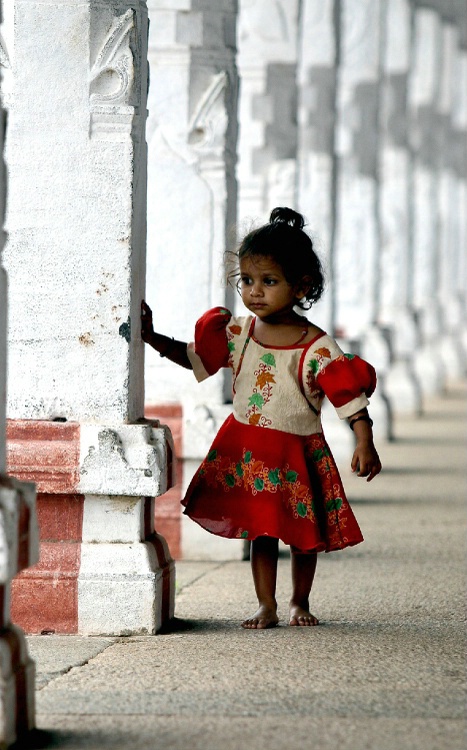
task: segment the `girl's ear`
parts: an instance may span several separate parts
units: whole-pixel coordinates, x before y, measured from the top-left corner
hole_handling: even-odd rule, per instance
[[[295,286],[295,295],[299,302],[304,298],[310,289],[311,285],[311,281],[310,277],[306,276],[301,279]]]

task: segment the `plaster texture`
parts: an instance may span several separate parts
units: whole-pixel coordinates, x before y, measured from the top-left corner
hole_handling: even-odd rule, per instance
[[[77,490],[83,493],[97,495],[157,496],[164,493],[171,484],[168,468],[168,450],[174,448],[169,430],[156,423],[143,425],[82,425],[80,431],[80,476]]]
[[[311,606],[322,622],[318,628],[288,628],[287,603],[290,593],[290,566],[285,552],[279,561],[278,596],[281,623],[275,630],[243,631],[238,623],[255,608],[255,597],[248,562],[179,562],[177,572],[177,629],[156,638],[144,637],[101,639],[35,637],[27,639],[32,654],[37,660],[40,688],[37,692],[38,724],[48,745],[66,748],[184,748],[188,745],[199,750],[237,749],[248,744],[282,750],[298,744],[350,750],[416,750],[463,749],[465,744],[465,632],[464,603],[466,550],[465,543],[465,384],[456,384],[443,397],[427,401],[423,418],[399,417],[395,423],[395,440],[381,444],[384,472],[370,484],[351,477],[349,494],[366,539],[362,545],[339,553],[320,556]]]
[[[12,70],[12,86],[8,99],[9,124],[6,154],[10,178],[7,226],[8,240],[3,259],[10,281],[8,414],[12,418],[129,422],[143,415],[143,360],[139,326],[139,306],[144,290],[146,149],[144,136],[146,75],[146,10],[144,2],[91,3],[65,2],[33,4],[19,0],[6,8],[7,15],[15,14],[5,26],[5,44]],[[34,96],[26,95],[34,81]],[[73,41],[64,46],[63,38]]]

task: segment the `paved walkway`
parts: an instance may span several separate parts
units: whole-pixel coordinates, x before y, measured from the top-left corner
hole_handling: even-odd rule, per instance
[[[366,539],[365,544],[343,552],[320,556],[312,608],[323,623],[317,628],[288,628],[286,606],[289,594],[289,561],[286,555],[280,560],[278,597],[282,619],[280,628],[266,631],[242,631],[239,620],[254,611],[255,603],[248,562],[177,564],[177,616],[188,621],[188,629],[162,636],[126,638],[30,637],[30,651],[37,660],[37,712],[43,747],[104,749],[199,750],[285,750],[318,747],[323,750],[465,750],[465,607],[466,389],[459,384],[429,406],[421,419],[397,419],[394,442],[380,446],[385,472],[370,485],[350,475],[346,484]]]

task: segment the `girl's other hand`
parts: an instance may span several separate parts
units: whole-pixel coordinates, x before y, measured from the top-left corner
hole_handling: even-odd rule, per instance
[[[372,440],[358,442],[353,455],[351,466],[353,472],[357,472],[357,476],[362,477],[367,477],[368,482],[372,480],[376,475],[380,473],[382,467],[379,457]]]
[[[141,337],[145,343],[150,343],[154,333],[152,315],[152,309],[148,306],[144,300],[142,300],[141,305]]]

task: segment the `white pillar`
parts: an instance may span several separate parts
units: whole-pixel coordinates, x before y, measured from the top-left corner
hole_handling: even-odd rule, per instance
[[[441,313],[438,294],[438,283],[440,267],[439,243],[440,239],[438,204],[438,162],[440,146],[440,131],[439,120],[436,115],[436,106],[439,95],[442,44],[440,19],[434,11],[418,7],[415,12],[413,60],[409,80],[410,140],[413,153],[412,214],[412,237],[414,252],[413,285],[413,297],[420,328],[421,341],[414,359],[414,368],[423,393],[428,395],[438,392],[443,387],[446,373],[437,346],[441,329]]]
[[[195,320],[209,308],[227,303],[223,255],[236,221],[236,193],[235,174],[237,77],[235,63],[235,1],[229,0],[195,3],[190,0],[149,0],[150,22],[149,45],[150,83],[148,103],[148,254],[147,291],[148,301],[154,308],[156,329],[184,340],[192,340]],[[178,401],[186,394],[202,402],[215,388],[217,403],[223,399],[222,377],[210,382],[207,388],[198,388],[192,375],[150,351],[146,363],[146,399],[148,403]]]
[[[15,589],[15,611],[27,619],[28,584],[43,596],[36,621],[28,625],[35,632],[60,613],[69,633],[153,633],[173,614],[174,568],[168,552],[154,534],[150,497],[165,491],[168,481],[166,435],[159,425],[143,424],[143,344],[140,336],[139,317],[145,282],[147,13],[145,0],[58,0],[54,3],[17,0],[9,6],[6,42],[12,67],[13,85],[9,100],[9,128],[7,152],[10,186],[5,263],[10,279],[9,415],[12,439],[9,464],[22,476],[30,476],[57,507],[58,514],[67,512],[63,488],[81,510],[74,538],[63,538],[55,559],[62,555],[53,582],[44,567],[50,544],[46,522],[42,530],[42,555],[35,582],[22,578]],[[128,506],[135,504],[142,519],[129,540],[126,519]],[[52,462],[30,448],[38,445],[58,463],[61,482],[53,482]],[[76,613],[65,603],[71,584],[76,588],[69,602],[78,601]],[[106,533],[89,535],[89,519]],[[62,585],[64,591],[55,608],[54,598]]]
[[[224,250],[235,241],[236,208],[237,74],[235,61],[236,43],[236,0],[149,0],[150,25],[149,50],[150,73],[148,135],[148,252],[147,301],[153,307],[155,329],[182,340],[192,341],[196,319],[208,309],[218,305],[234,306],[234,292],[225,286]],[[230,383],[225,373],[220,373],[202,384],[196,384],[193,374],[148,351],[146,366],[146,398],[148,405],[181,402],[183,406],[183,450],[185,487],[204,456],[218,428],[231,409],[224,401],[230,395]],[[184,516],[182,524],[182,553],[185,558],[237,558],[243,556],[243,543],[213,537]]]
[[[5,241],[3,226],[7,188],[3,157],[5,122],[4,112],[0,102],[0,746],[5,749],[17,741],[26,740],[26,735],[35,725],[35,666],[28,654],[26,641],[22,630],[11,622],[11,585],[13,577],[38,559],[38,533],[35,506],[35,491],[33,485],[19,482],[5,474],[5,420],[7,333],[6,329],[7,313],[7,278],[2,258]],[[1,39],[2,67],[7,64],[6,51]],[[0,23],[2,14],[0,1]]]
[[[459,241],[461,216],[466,213],[465,204],[463,210],[459,201],[459,167],[462,162],[456,146],[456,134],[454,124],[454,116],[457,97],[465,98],[467,93],[459,91],[459,77],[461,73],[457,51],[459,42],[458,30],[452,25],[444,24],[442,30],[442,59],[440,89],[437,105],[441,142],[439,164],[439,182],[438,197],[440,225],[439,242],[439,250],[440,256],[438,289],[439,303],[442,314],[442,327],[440,345],[440,350],[446,369],[447,377],[454,380],[459,379],[465,374],[465,357],[462,347],[462,332],[464,321],[462,313],[458,282],[461,248]],[[466,177],[460,173],[461,180]]]
[[[337,79],[337,31],[333,0],[317,3],[312,0],[305,0],[302,7],[298,77],[299,92],[298,121],[298,191],[297,202],[298,210],[307,216],[313,231],[315,247],[322,261],[328,283],[323,299],[313,307],[311,315],[316,324],[333,334],[335,321],[334,252],[334,234],[336,219],[336,172],[334,159]]]
[[[392,359],[385,379],[385,392],[397,412],[418,412],[421,408],[420,389],[411,368],[411,361],[418,343],[417,330],[412,301],[412,284],[413,266],[410,219],[411,183],[411,157],[408,140],[407,97],[412,41],[411,9],[408,0],[395,0],[385,6],[380,128],[379,204],[381,253],[380,267],[382,271],[380,279],[381,290],[378,322],[389,331],[391,338]]]
[[[456,177],[456,201],[453,209],[456,213],[458,222],[456,240],[458,248],[457,265],[455,272],[455,280],[454,293],[459,301],[460,329],[460,339],[463,349],[465,359],[467,357],[467,212],[464,208],[467,204],[467,51],[458,46],[456,53],[456,61],[453,82],[455,93],[453,97],[453,141],[451,149],[451,157]]]
[[[335,313],[335,333],[347,340],[346,349],[351,344],[374,365],[378,373],[380,384],[372,399],[371,411],[375,418],[375,432],[383,436],[390,433],[390,422],[388,408],[384,393],[384,378],[389,366],[389,347],[386,339],[376,324],[380,301],[379,229],[378,196],[380,64],[382,7],[379,0],[344,0],[340,5],[340,44],[337,95],[336,156],[337,160],[337,211],[335,235],[334,281],[336,298]]]
[[[278,0],[272,3],[267,0],[239,0],[238,64],[241,81],[241,92],[239,112],[240,129],[239,142],[239,229],[248,231],[251,220],[267,221],[271,209],[278,205],[294,206],[296,201],[296,183],[297,128],[296,121],[297,97],[296,72],[297,67],[299,6],[298,0]]]
[[[375,285],[378,232],[376,209],[376,190],[378,147],[378,92],[380,37],[380,0],[342,0],[341,45],[337,100],[338,110],[336,148],[339,167],[338,180],[338,209],[336,239],[336,276],[337,294],[336,325],[345,337],[361,337],[375,319]]]

